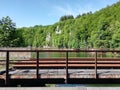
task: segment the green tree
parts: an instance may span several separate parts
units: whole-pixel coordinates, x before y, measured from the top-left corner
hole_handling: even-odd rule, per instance
[[[62,16],[60,19],[60,21],[68,20],[69,19],[74,19],[73,15],[64,15],[66,16]]]
[[[112,43],[111,41],[112,45],[112,48],[120,48],[120,22],[116,21],[114,27],[115,25],[115,29],[117,29],[112,33],[114,33],[112,37]]]
[[[18,44],[19,38],[17,37],[16,24],[12,22],[12,21],[9,16],[5,16],[7,17],[3,17],[0,21],[0,46],[3,47],[9,47],[18,46]]]

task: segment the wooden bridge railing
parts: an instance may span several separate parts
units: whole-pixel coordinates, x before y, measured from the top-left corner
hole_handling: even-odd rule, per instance
[[[36,66],[36,76],[38,80],[39,78],[39,61],[40,57],[39,59],[39,53],[42,52],[62,52],[66,53],[66,79],[65,83],[69,82],[68,81],[68,68],[69,70],[68,66],[69,54],[69,52],[94,52],[94,60],[95,66],[94,64],[95,71],[94,75],[95,73],[95,80],[97,77],[97,53],[100,52],[120,52],[120,50],[84,50],[76,49],[74,50],[0,50],[0,52],[6,52],[6,86],[9,82],[9,58],[10,60],[9,53],[12,52],[22,52],[20,53],[25,52],[35,52],[36,54],[37,65]]]

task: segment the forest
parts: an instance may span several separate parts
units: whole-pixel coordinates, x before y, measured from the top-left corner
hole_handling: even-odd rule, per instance
[[[61,16],[61,19],[60,17],[59,21],[52,25],[43,26],[41,25],[36,25],[32,27],[28,27],[16,28],[16,24],[13,22],[9,16],[4,17],[1,19],[0,20],[0,47],[26,47],[28,46],[44,48],[43,47],[63,48],[86,48],[84,49],[91,48],[100,48],[119,49],[120,47],[120,0],[119,2],[107,7],[93,13],[91,11],[87,13],[84,13],[75,17],[73,15],[69,15]]]

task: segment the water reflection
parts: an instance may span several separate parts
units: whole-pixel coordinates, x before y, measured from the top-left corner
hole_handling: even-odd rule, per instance
[[[55,87],[120,87],[120,84],[56,84]]]
[[[85,87],[87,85],[83,84],[56,84],[55,87]]]

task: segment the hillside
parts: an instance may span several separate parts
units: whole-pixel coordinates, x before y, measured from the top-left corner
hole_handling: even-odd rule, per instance
[[[62,48],[120,48],[120,8],[120,2],[117,3],[112,5],[113,6],[108,6],[94,13],[92,13],[90,12],[79,16],[73,19],[69,19],[61,21],[58,22],[52,25],[46,26],[37,25],[33,27],[25,28],[27,27],[22,28],[18,28],[18,33],[20,38],[20,42],[19,46],[28,46],[41,47],[46,46]]]

